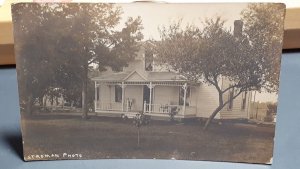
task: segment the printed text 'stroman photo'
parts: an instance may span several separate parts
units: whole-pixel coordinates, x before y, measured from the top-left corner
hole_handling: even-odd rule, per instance
[[[275,124],[277,111],[280,66],[285,8],[284,4],[265,3],[245,4],[176,4],[136,3],[132,4],[84,3],[51,3],[47,4],[29,3],[19,3],[12,6],[20,102],[21,120],[25,161],[37,160],[115,158],[198,160],[225,161],[253,163],[272,163]]]

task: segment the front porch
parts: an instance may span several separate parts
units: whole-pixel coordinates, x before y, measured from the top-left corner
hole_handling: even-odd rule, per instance
[[[175,118],[187,118],[196,117],[196,107],[194,106],[175,105],[171,105],[153,104],[147,104],[145,101],[144,106],[144,111],[143,111],[146,115],[162,117],[169,117],[171,113],[173,113]]]
[[[153,74],[150,76],[145,77],[135,71],[126,76],[119,73],[117,78],[112,76],[103,78],[94,78],[95,84],[95,112],[101,115],[108,114],[118,116],[125,115],[128,117],[134,117],[137,113],[142,112],[147,115],[161,117],[170,117],[171,113],[176,118],[185,118],[196,117],[197,110],[196,105],[196,99],[197,95],[191,97],[191,90],[195,90],[199,83],[191,83],[176,76],[173,72],[170,77],[170,73],[164,75],[160,73]],[[120,74],[125,77],[120,78]]]
[[[189,118],[196,117],[196,107],[194,106],[172,105],[154,104],[145,103],[147,102],[145,100],[144,104],[144,108],[143,111],[139,111],[133,110],[130,107],[130,102],[126,101],[125,107],[127,108],[123,109],[122,108],[122,103],[114,103],[95,101],[95,111],[97,115],[101,115],[110,114],[114,116],[120,116],[124,115],[130,118],[134,116],[138,113],[142,112],[146,115],[158,117],[170,117],[170,114],[173,113],[175,118]]]

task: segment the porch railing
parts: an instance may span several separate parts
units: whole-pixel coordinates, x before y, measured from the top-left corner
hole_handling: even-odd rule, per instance
[[[100,110],[115,111],[121,111],[122,109],[122,103],[118,102],[108,102],[110,101],[105,102],[95,101],[96,105],[95,103],[96,106],[95,107],[96,110]]]
[[[152,104],[144,103],[144,112],[147,113],[151,114],[152,113],[169,115],[172,112],[177,112],[176,115],[195,115],[196,113],[196,107],[192,106],[186,106],[184,109],[184,106],[180,105],[174,105]]]

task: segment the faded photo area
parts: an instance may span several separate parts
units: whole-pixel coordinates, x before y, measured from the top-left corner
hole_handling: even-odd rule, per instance
[[[266,3],[240,4],[176,4],[136,3],[132,4],[48,3],[19,3],[12,6],[19,91],[21,120],[25,160],[88,159],[113,159],[117,158],[197,160],[224,161],[267,164],[272,162],[277,105],[285,7],[283,4]]]

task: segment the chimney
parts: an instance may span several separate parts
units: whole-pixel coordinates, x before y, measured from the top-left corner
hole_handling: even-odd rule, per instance
[[[235,20],[234,23],[234,34],[233,32],[234,37],[238,37],[237,38],[242,36],[243,22],[240,20]]]

